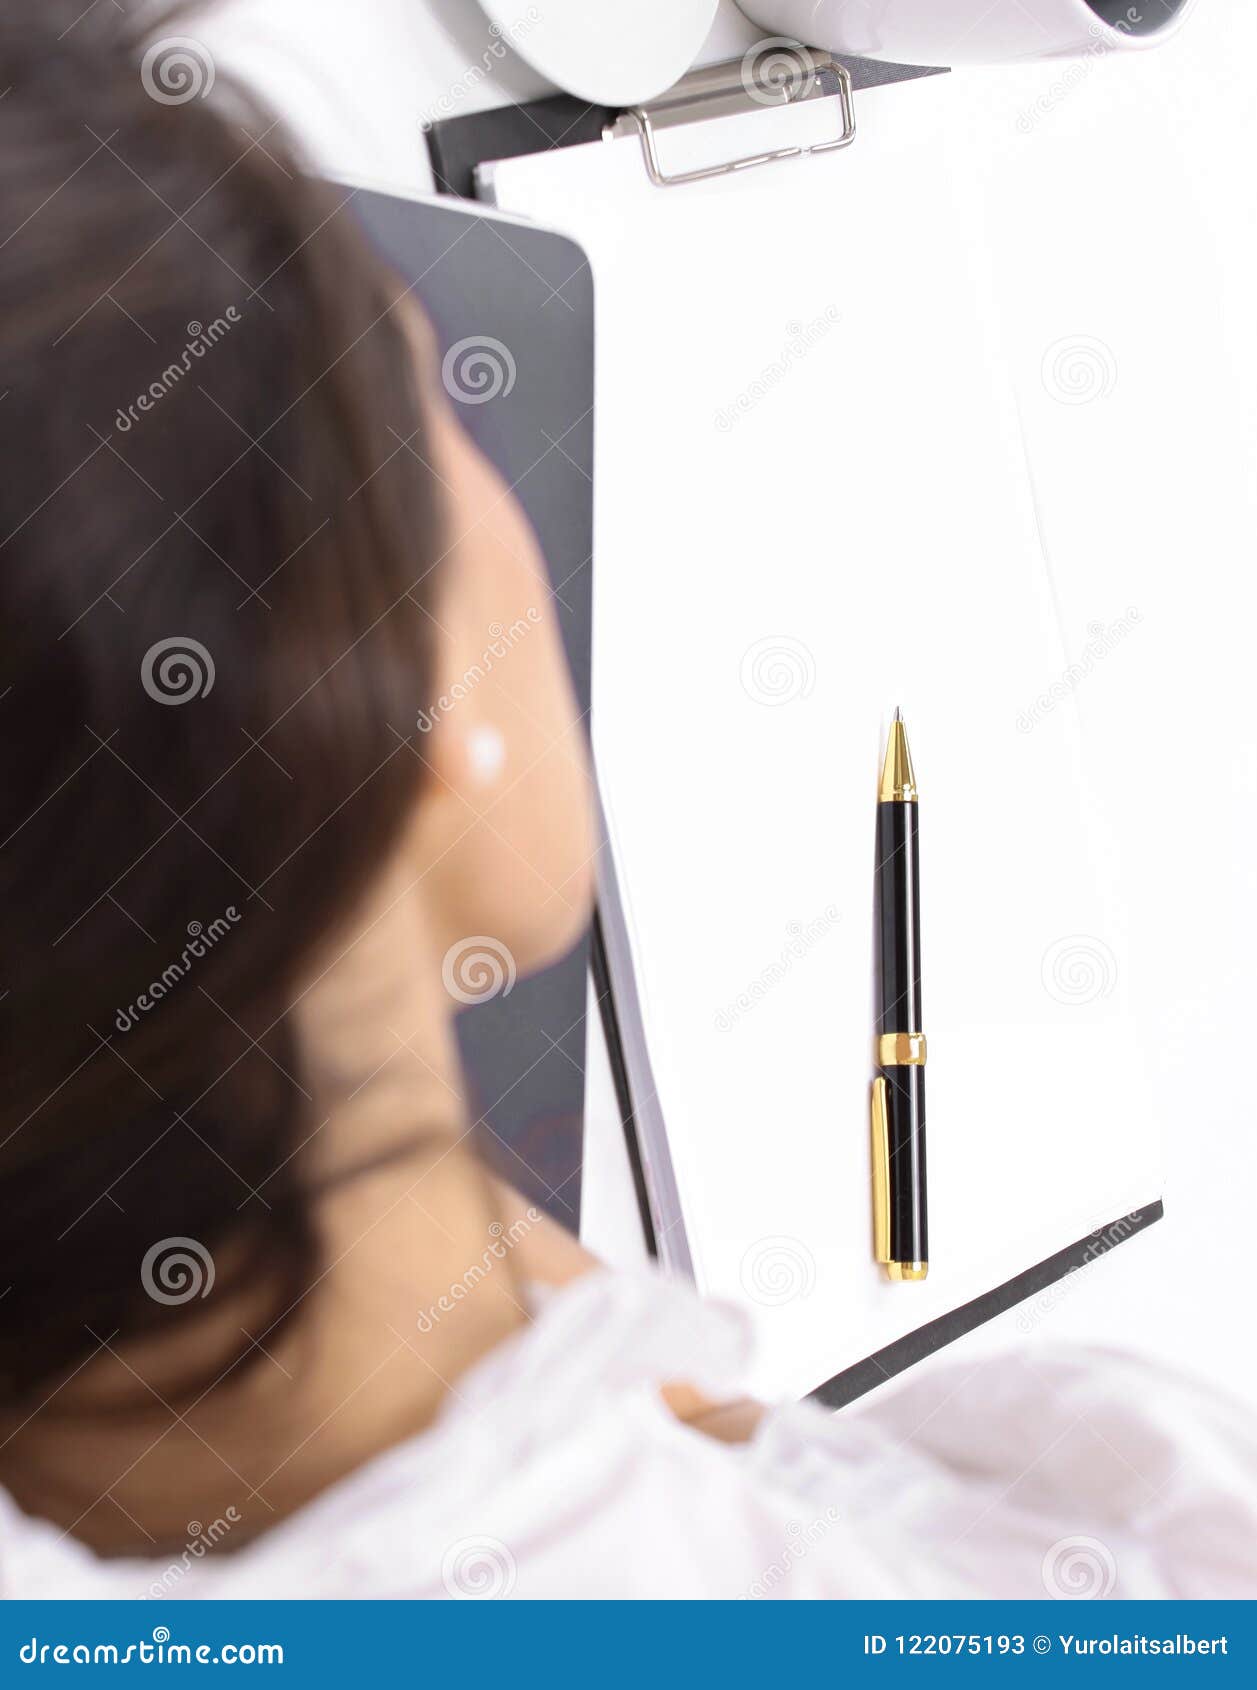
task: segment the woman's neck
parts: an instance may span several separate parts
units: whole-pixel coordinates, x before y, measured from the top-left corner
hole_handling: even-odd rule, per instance
[[[314,1181],[329,1192],[318,1204],[323,1266],[284,1325],[271,1332],[262,1308],[235,1307],[190,1325],[186,1343],[107,1345],[46,1404],[0,1428],[0,1479],[24,1509],[50,1519],[103,1553],[153,1556],[182,1551],[198,1523],[226,1522],[215,1547],[226,1552],[264,1531],[366,1460],[429,1424],[458,1375],[527,1319],[510,1259],[499,1260],[451,1305],[450,1293],[487,1254],[499,1212],[497,1198],[469,1146],[452,1028],[405,872],[386,875],[347,936],[328,951],[294,1006],[312,1126],[302,1153]],[[177,1382],[217,1357],[227,1357],[225,1375],[192,1402],[178,1396]],[[242,1342],[252,1346],[247,1360],[229,1367]]]

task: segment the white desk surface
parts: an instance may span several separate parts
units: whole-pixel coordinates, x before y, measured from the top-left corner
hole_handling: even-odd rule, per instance
[[[1129,971],[1168,1125],[1166,1220],[1058,1290],[953,1345],[944,1356],[977,1356],[996,1346],[1084,1341],[1143,1350],[1176,1367],[1200,1372],[1257,1402],[1257,1363],[1250,1340],[1257,1149],[1249,1058],[1257,1016],[1253,945],[1257,930],[1257,752],[1253,738],[1256,489],[1250,488],[1248,521],[1211,532],[1210,503],[1220,474],[1250,478],[1257,458],[1257,207],[1249,178],[1257,147],[1257,108],[1249,88],[1257,53],[1257,10],[1245,0],[1213,0],[1157,58],[1165,60],[1166,124],[1194,192],[1192,227],[1155,230],[1167,253],[1179,238],[1198,243],[1207,284],[1192,298],[1174,286],[1163,299],[1169,359],[1190,359],[1195,330],[1214,347],[1220,335],[1247,381],[1248,409],[1225,439],[1211,438],[1209,406],[1167,414],[1164,462],[1200,489],[1199,545],[1185,543],[1176,568],[1144,569],[1137,547],[1095,546],[1086,580],[1062,598],[1062,621],[1080,644],[1092,620],[1110,621],[1131,603],[1142,613],[1138,629],[1094,669],[1079,697],[1092,744],[1108,747],[1112,820],[1135,919],[1124,967]],[[435,108],[450,116],[553,91],[511,53],[483,64],[488,22],[470,0],[374,0],[369,11],[330,0],[233,0],[199,30],[220,60],[257,80],[323,168],[421,192],[432,186],[420,121]],[[585,1236],[615,1263],[638,1261],[644,1252],[597,1016],[591,1016]],[[1093,66],[1059,62],[1036,67],[1034,122],[1047,125]],[[725,0],[700,60],[739,55],[760,33]],[[956,77],[957,102],[1006,99],[1000,69]],[[1083,314],[1073,326],[1110,344],[1121,338],[1118,318],[1092,326]],[[1122,277],[1094,278],[1110,314]],[[1128,285],[1156,291],[1163,278],[1145,267]],[[1130,486],[1136,506],[1150,489]]]

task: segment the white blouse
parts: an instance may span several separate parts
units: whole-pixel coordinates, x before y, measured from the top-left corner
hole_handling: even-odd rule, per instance
[[[956,1365],[878,1393],[874,1402],[833,1415],[805,1402],[770,1411],[750,1444],[727,1447],[677,1422],[659,1400],[659,1385],[683,1380],[716,1397],[739,1396],[750,1340],[740,1315],[659,1279],[596,1273],[540,1298],[536,1320],[464,1375],[431,1428],[376,1458],[235,1554],[229,1520],[197,1523],[186,1553],[158,1560],[104,1560],[0,1496],[0,1592],[5,1598],[484,1597],[1250,1597],[1257,1593],[1257,1443],[1248,1415],[1179,1377],[1122,1356],[1086,1350]]]

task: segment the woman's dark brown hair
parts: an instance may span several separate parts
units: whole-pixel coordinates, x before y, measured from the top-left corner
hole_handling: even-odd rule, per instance
[[[330,942],[397,838],[417,795],[417,764],[405,742],[424,697],[429,573],[443,548],[408,349],[395,310],[404,285],[371,259],[347,194],[303,179],[271,122],[219,85],[205,98],[213,60],[196,42],[166,43],[165,56],[122,35],[118,10],[50,0],[6,0],[0,15],[0,745],[0,1013],[5,1047],[0,1137],[0,1403],[40,1399],[100,1348],[180,1325],[246,1286],[279,1322],[315,1280],[321,1263],[304,1142],[319,1126],[303,1088],[289,1011],[317,947]]]

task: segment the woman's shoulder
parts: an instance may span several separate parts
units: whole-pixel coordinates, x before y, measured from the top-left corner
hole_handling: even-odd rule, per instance
[[[744,1395],[753,1342],[744,1316],[656,1276],[597,1272],[536,1296],[535,1319],[455,1381],[433,1426],[372,1460],[240,1552],[207,1554],[202,1540],[165,1559],[106,1563],[0,1500],[0,1586],[6,1596],[313,1597],[685,1597],[1171,1595],[1237,1594],[1257,1580],[1257,1449],[1250,1421],[1192,1384],[1127,1356],[1042,1350],[936,1367],[839,1416],[802,1402],[767,1411],[746,1443],[724,1444],[676,1418],[662,1391],[681,1380],[715,1402]]]
[[[717,1402],[742,1394],[752,1344],[746,1320],[732,1308],[701,1303],[693,1292],[650,1273],[631,1275],[594,1271],[558,1289],[535,1288],[533,1320],[453,1382],[439,1417],[428,1429],[376,1457],[247,1547],[233,1553],[226,1530],[210,1555],[203,1530],[179,1554],[152,1560],[104,1561],[44,1523],[26,1518],[0,1492],[0,1578],[6,1596],[93,1595],[185,1597],[282,1596],[547,1596],[616,1593],[738,1594],[738,1579],[750,1587],[767,1550],[789,1541],[788,1508],[770,1530],[774,1508],[750,1462],[671,1415],[660,1391],[681,1379]],[[762,1554],[747,1523],[747,1507],[770,1539]],[[615,1545],[614,1575],[605,1557]]]

